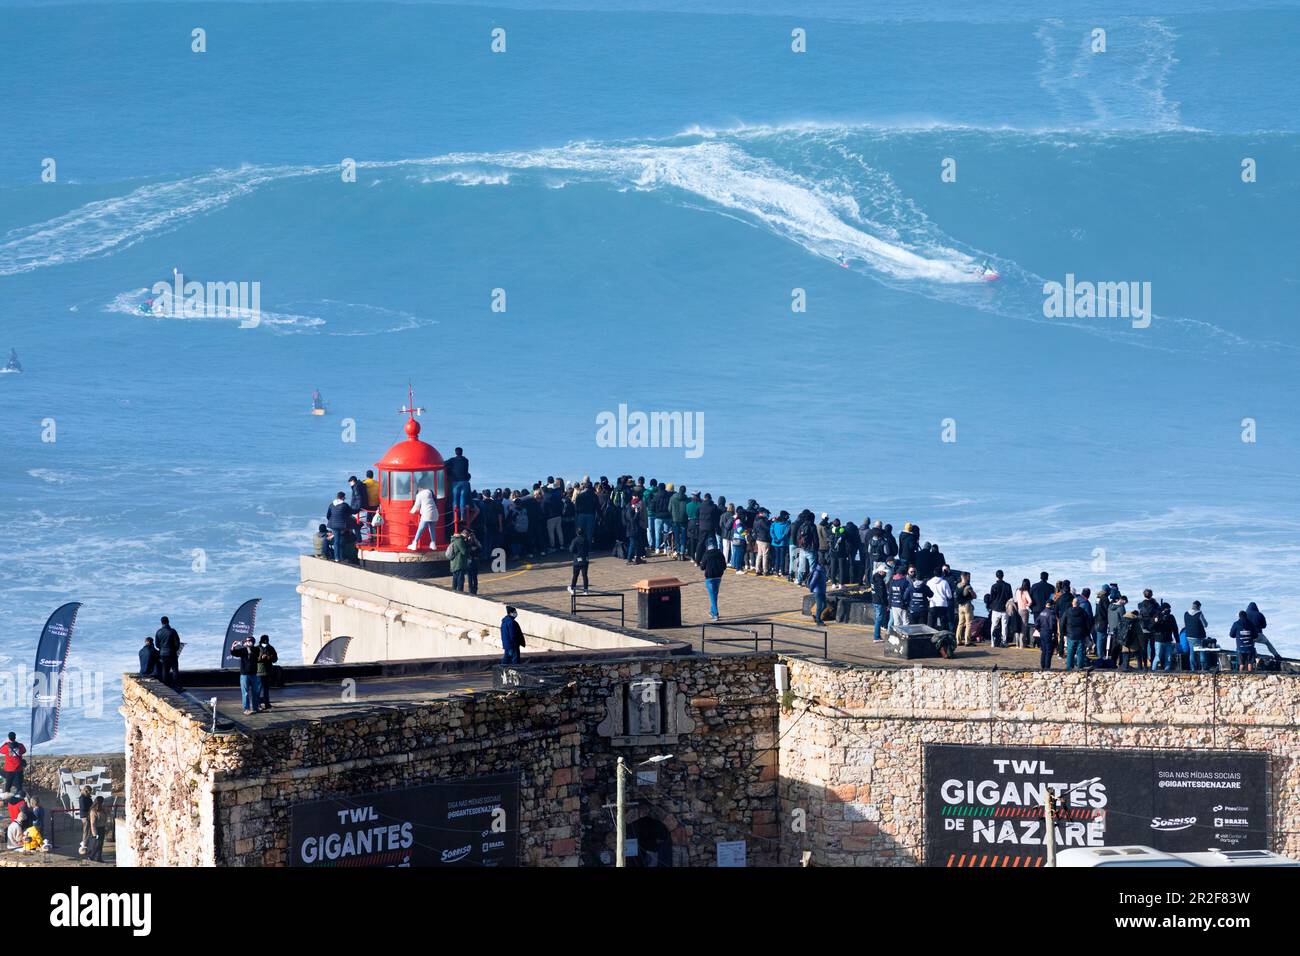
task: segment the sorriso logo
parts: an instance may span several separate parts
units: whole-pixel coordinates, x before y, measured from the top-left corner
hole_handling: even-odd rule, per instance
[[[68,893],[56,893],[51,898],[50,925],[59,928],[110,927],[130,927],[136,937],[151,935],[151,893],[82,893],[75,884]]]
[[[458,848],[443,850],[441,856],[441,862],[446,863],[453,863],[458,862],[468,856],[472,849],[472,844]]]
[[[1157,817],[1153,818],[1150,827],[1151,829],[1163,832],[1170,832],[1188,829],[1196,824],[1198,817],[1192,816],[1193,817],[1173,818],[1163,818]]]

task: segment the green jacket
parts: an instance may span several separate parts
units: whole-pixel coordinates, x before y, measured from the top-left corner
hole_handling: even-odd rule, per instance
[[[680,491],[675,491],[669,501],[669,511],[671,519],[675,524],[685,524],[687,521],[686,509],[687,501],[685,494]]]
[[[458,534],[452,537],[448,550],[450,557],[450,571],[455,572],[468,570],[472,560],[468,546],[464,537]]]
[[[257,655],[257,675],[263,677],[270,676],[273,672],[273,666],[278,660],[278,654],[272,645],[268,644],[264,645],[260,644],[256,645],[254,650]]]

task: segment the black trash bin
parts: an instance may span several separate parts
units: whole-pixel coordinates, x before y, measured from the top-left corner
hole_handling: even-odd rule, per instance
[[[644,579],[636,582],[638,614],[638,627],[645,629],[672,628],[681,627],[681,591],[682,583],[678,578],[673,577]]]

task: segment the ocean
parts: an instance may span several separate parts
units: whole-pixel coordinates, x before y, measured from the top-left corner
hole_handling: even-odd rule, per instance
[[[758,2],[518,3],[514,5],[404,3],[1,3],[0,350],[16,349],[25,372],[0,375],[0,482],[11,492],[9,546],[0,551],[0,720],[25,738],[29,717],[15,698],[45,618],[64,601],[84,601],[68,667],[103,679],[101,696],[65,707],[59,737],[37,753],[121,749],[120,679],[165,613],[187,641],[183,664],[217,666],[227,618],[245,598],[263,597],[258,623],[291,662],[299,656],[298,560],[332,496],[400,438],[408,383],[425,412],[423,436],[444,451],[464,446],[477,483],[520,486],[546,476],[641,474],[783,508],[915,523],[984,588],[999,567],[1015,582],[1044,570],[1089,586],[1116,580],[1132,596],[1148,585],[1180,612],[1198,598],[1220,640],[1240,607],[1258,601],[1280,650],[1300,653],[1297,352],[1300,8],[1296,3],[1165,3],[1136,16],[1118,4]],[[261,311],[230,316],[143,315],[139,307],[176,267],[198,282],[258,282]],[[704,426],[699,449],[601,447],[596,419],[620,408],[698,415]],[[1148,289],[1149,318],[1045,315],[1045,284],[1090,281]],[[331,414],[308,414],[317,387]],[[1002,278],[978,281],[983,261]]]

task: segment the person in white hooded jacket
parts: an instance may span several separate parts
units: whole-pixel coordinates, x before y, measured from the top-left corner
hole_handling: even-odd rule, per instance
[[[935,574],[926,584],[933,593],[930,603],[928,614],[928,625],[938,630],[951,630],[950,610],[953,597],[952,584],[936,570]]]
[[[413,551],[418,549],[421,537],[427,526],[429,533],[429,547],[434,549],[436,540],[435,530],[438,517],[437,507],[431,490],[427,488],[420,488],[409,512],[413,514],[418,512],[420,520],[412,541],[407,548]]]

